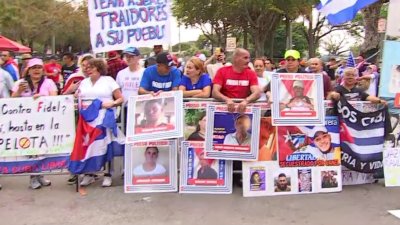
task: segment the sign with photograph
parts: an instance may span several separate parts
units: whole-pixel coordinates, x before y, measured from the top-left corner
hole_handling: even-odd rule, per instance
[[[340,166],[304,167],[292,167],[280,168],[278,162],[270,161],[261,161],[257,162],[243,162],[243,197],[264,196],[284,195],[317,193],[330,192],[338,192],[342,190],[341,174],[341,170]]]
[[[131,96],[128,104],[127,129],[126,142],[131,143],[139,141],[148,141],[183,137],[183,96],[181,91],[172,91],[170,92],[163,92],[157,96],[147,95]]]
[[[278,126],[278,133],[279,165],[282,167],[304,167],[327,166],[340,166],[341,162],[340,136],[339,131],[339,122],[338,117],[331,116],[325,118],[325,126]]]
[[[182,142],[180,169],[180,193],[198,193],[221,194],[228,194],[232,193],[232,161],[213,159],[206,159],[204,149],[205,145],[204,142],[186,142]]]
[[[236,49],[237,45],[237,41],[236,37],[229,37],[227,38],[226,39],[226,51],[228,52],[232,52]]]
[[[206,114],[207,104],[215,104],[215,102],[197,101],[192,101],[188,102],[184,102],[184,141],[205,141],[207,118]]]
[[[125,193],[164,192],[173,192],[177,191],[177,140],[161,140],[159,141],[137,142],[126,146],[125,153]]]
[[[400,41],[390,41],[386,40],[388,41],[384,41],[383,53],[382,66],[382,71],[380,77],[379,97],[387,97],[394,98],[396,94],[400,89]],[[389,30],[389,23],[388,28]]]
[[[37,99],[29,98],[12,98],[0,99],[0,157],[28,156],[36,155],[68,154],[72,152],[75,136],[75,127],[74,98],[70,94],[63,96],[57,96],[41,97]]]
[[[256,161],[258,157],[260,122],[260,108],[256,107],[248,107],[243,114],[228,112],[227,105],[208,105],[207,110],[206,150],[206,158],[236,160]]]
[[[310,74],[288,73],[283,73],[279,74],[273,74],[272,79],[272,96],[273,100],[272,113],[272,123],[275,125],[285,125],[289,126],[302,125],[323,125],[325,116],[323,86],[323,78],[322,74]]]

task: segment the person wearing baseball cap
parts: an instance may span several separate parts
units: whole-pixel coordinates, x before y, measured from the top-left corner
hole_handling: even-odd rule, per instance
[[[12,97],[29,97],[38,98],[41,96],[56,96],[58,92],[57,88],[54,82],[50,79],[46,78],[44,71],[44,65],[42,60],[38,58],[33,58],[28,61],[27,67],[27,75],[23,78],[17,81],[14,86],[12,90]],[[47,180],[41,175],[32,175],[30,178],[30,189],[38,189],[43,186],[47,186],[51,185],[51,181]]]
[[[312,139],[312,144],[308,146],[305,150],[305,153],[309,153],[313,155],[317,160],[337,160],[338,165],[339,164],[340,158],[340,150],[339,143],[335,148],[332,142],[332,135],[330,134],[325,126],[316,126],[308,132],[308,136]],[[338,134],[334,134],[337,135],[338,137]]]
[[[141,56],[139,49],[135,47],[129,47],[122,52],[124,58],[127,63],[128,67],[118,72],[116,79],[116,81],[121,88],[122,93],[124,97],[124,103],[127,103],[129,99],[129,96],[134,96],[138,95],[140,81],[143,75],[144,69],[140,65],[139,61]]]
[[[296,50],[287,50],[284,55],[285,62],[285,68],[284,68],[277,70],[277,73],[306,73],[300,66],[300,53]]]
[[[178,89],[181,79],[181,74],[179,70],[175,66],[173,58],[168,52],[163,52],[158,54],[156,58],[156,64],[146,68],[143,74],[142,79],[140,83],[139,94],[151,94],[156,95],[163,91],[179,90]]]
[[[305,95],[304,94],[304,84],[302,80],[295,80],[293,83],[292,87],[293,87],[294,94],[293,98],[291,98],[287,104],[283,104],[282,109],[288,110],[303,111],[313,110],[314,108],[312,99]]]

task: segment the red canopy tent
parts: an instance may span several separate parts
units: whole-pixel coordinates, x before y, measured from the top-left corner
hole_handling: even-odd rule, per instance
[[[9,39],[5,37],[0,35],[0,51],[12,51],[22,53],[27,53],[31,52],[31,50],[30,48],[16,42]]]

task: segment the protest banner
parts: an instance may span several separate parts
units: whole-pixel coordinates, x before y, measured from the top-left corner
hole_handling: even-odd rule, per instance
[[[112,50],[121,50],[128,46],[143,47],[149,47],[155,45],[166,44],[170,44],[171,11],[170,13],[171,0],[145,1],[121,0],[110,1],[98,0],[88,0],[88,11],[90,23],[90,36],[92,48],[95,53],[104,52]]]
[[[322,74],[310,74],[288,73],[281,74],[275,73],[272,77],[272,96],[273,100],[272,113],[272,123],[275,125],[285,125],[289,126],[304,125],[323,125],[325,120],[324,119],[325,114],[324,109],[323,79]]]
[[[355,108],[342,97],[338,103],[338,108],[341,130],[340,134],[342,154],[342,165],[351,170],[364,173],[373,173],[377,172],[383,168],[382,161],[382,152],[384,141],[385,132],[391,132],[389,126],[390,127],[389,115],[386,108],[371,112],[361,112]]]
[[[226,105],[208,105],[207,110],[206,150],[206,158],[233,160],[240,160],[255,161],[258,157],[260,122],[260,108],[256,107],[247,107],[244,114],[228,112],[228,109]]]
[[[180,166],[180,193],[198,193],[221,194],[228,194],[232,193],[232,161],[213,159],[204,159],[204,152],[205,142],[188,142],[184,141],[182,144]]]
[[[170,92],[164,92],[157,96],[147,95],[131,96],[128,105],[127,127],[126,128],[127,132],[126,139],[127,144],[139,141],[148,141],[175,138],[179,138],[183,136],[183,95],[181,91],[172,91]]]
[[[327,166],[341,166],[340,156],[341,152],[340,148],[339,125],[338,117],[330,116],[325,118],[325,126],[278,126],[278,133],[279,164],[282,167],[304,167]]]
[[[177,140],[159,140],[159,141],[137,142],[126,146],[125,151],[125,180],[124,185],[125,193],[135,193],[158,192],[177,192]]]
[[[303,194],[319,193],[328,192],[338,192],[342,190],[341,173],[340,166],[302,167],[291,167],[281,168],[277,161],[261,161],[257,162],[243,162],[243,197],[266,196],[282,195]]]
[[[379,97],[385,97],[394,98],[396,94],[400,89],[400,41],[384,41],[383,52],[382,66],[382,70],[380,80]],[[398,21],[395,22],[398,23]]]
[[[41,97],[37,99],[29,98],[14,98],[0,99],[0,113],[1,117],[0,126],[0,157],[30,156],[35,155],[69,154],[72,150],[75,136],[74,101],[73,96],[53,96],[51,97]]]
[[[383,151],[383,162],[385,178],[385,186],[388,187],[400,186],[400,148],[396,147],[397,148],[385,148]]]

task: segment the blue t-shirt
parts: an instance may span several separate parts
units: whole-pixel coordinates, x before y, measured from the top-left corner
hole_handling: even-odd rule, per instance
[[[160,75],[157,70],[157,65],[153,65],[147,68],[146,68],[144,72],[140,83],[140,87],[144,88],[145,90],[150,91],[156,92],[160,90],[165,91],[171,91],[173,87],[178,87],[180,83],[181,79],[181,74],[179,70],[175,67],[171,67],[170,71],[168,75]]]
[[[209,86],[211,86],[211,80],[208,74],[202,74],[197,82],[198,83],[192,84],[191,79],[186,76],[182,76],[182,79],[180,84],[181,86],[185,86],[186,90],[190,91],[191,90],[201,90],[206,87]]]

